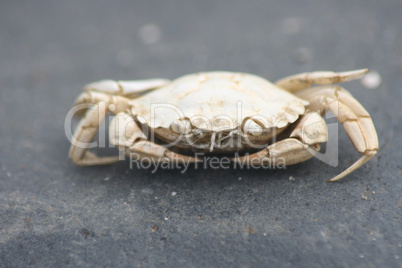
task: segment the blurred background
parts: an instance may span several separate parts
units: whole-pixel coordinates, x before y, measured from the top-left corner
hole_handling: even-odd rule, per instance
[[[228,0],[146,1],[61,1],[40,0],[36,1],[0,1],[0,267],[45,266],[101,266],[106,267],[129,266],[248,266],[367,267],[400,267],[402,259],[402,155],[401,151],[402,63],[402,2],[398,0],[375,1],[371,0],[232,1]],[[69,143],[64,133],[64,119],[74,100],[86,83],[102,79],[130,80],[160,77],[172,79],[185,74],[201,71],[223,70],[253,73],[273,81],[295,73],[319,70],[344,71],[367,67],[376,72],[364,80],[351,82],[344,85],[370,112],[380,137],[380,152],[372,161],[339,183],[328,184],[324,181],[340,172],[359,157],[342,129],[339,134],[340,164],[335,169],[315,159],[282,171],[240,170],[190,170],[183,174],[173,170],[152,173],[148,170],[130,170],[128,161],[105,167],[75,167],[67,157]]]

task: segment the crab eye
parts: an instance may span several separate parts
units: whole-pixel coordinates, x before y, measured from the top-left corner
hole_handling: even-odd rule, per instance
[[[254,136],[258,136],[262,134],[263,130],[262,126],[256,121],[252,119],[247,119],[244,123],[242,127],[244,133],[253,135]]]
[[[188,134],[191,130],[191,126],[190,122],[186,119],[176,119],[170,126],[171,131],[177,134]]]

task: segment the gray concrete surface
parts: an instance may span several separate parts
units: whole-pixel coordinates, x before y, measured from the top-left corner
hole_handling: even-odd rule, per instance
[[[0,267],[102,267],[324,267],[402,267],[402,156],[401,149],[402,65],[401,2],[396,0],[322,1],[204,1],[49,1],[0,1]],[[359,156],[341,128],[339,132],[339,165],[333,168],[316,159],[284,170],[201,170],[193,168],[182,174],[177,170],[152,171],[129,168],[129,161],[102,167],[76,167],[67,158],[69,143],[64,132],[64,119],[74,99],[86,83],[104,78],[123,79],[139,79],[157,77],[173,78],[188,73],[209,70],[227,70],[254,73],[273,80],[298,72],[318,70],[350,70],[365,67],[371,68],[381,74],[383,82],[379,88],[370,90],[355,81],[345,85],[371,113],[379,134],[381,150],[372,161],[339,183],[325,183],[327,179],[344,169]]]

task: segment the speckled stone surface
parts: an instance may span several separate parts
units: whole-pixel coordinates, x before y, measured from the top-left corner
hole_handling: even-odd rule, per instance
[[[265,1],[261,0],[239,1],[91,1],[1,1],[0,9],[0,267],[96,267],[228,267],[402,267],[402,126],[402,36],[400,28],[402,3],[396,0],[382,1],[365,0],[353,1]],[[337,174],[359,157],[340,126],[339,131],[339,166],[332,167],[316,159],[282,170],[223,170],[191,168],[182,174],[180,170],[160,170],[156,172],[130,167],[128,161],[101,167],[76,167],[67,158],[69,144],[64,131],[64,119],[74,99],[86,83],[106,78],[119,79],[172,78],[199,71],[226,70],[252,73],[274,80],[294,73],[317,70],[349,70],[366,67],[378,71],[382,78],[382,86],[370,90],[357,81],[344,84],[371,114],[378,131],[381,149],[373,160],[338,184],[324,181]]]

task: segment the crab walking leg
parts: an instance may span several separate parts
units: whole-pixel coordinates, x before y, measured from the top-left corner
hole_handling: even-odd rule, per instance
[[[98,93],[94,99],[90,99],[87,101],[98,102],[94,106],[87,110],[84,116],[81,120],[75,131],[69,153],[69,155],[73,162],[78,165],[94,165],[109,164],[118,161],[118,157],[98,157],[94,154],[88,151],[88,146],[92,141],[105,117],[108,112],[116,113],[128,108],[128,99],[118,96],[114,96]]]
[[[337,118],[339,122],[343,124],[345,130],[351,140],[357,151],[364,155],[343,172],[328,181],[336,181],[346,176],[370,160],[377,152],[379,147],[377,134],[371,118],[369,114],[359,102],[347,91],[341,87],[337,86],[326,86],[324,87],[319,87],[306,89],[296,93],[296,95],[310,102],[309,109],[319,111],[324,114],[328,109],[332,111]]]
[[[150,141],[144,140],[134,144],[134,145],[126,149],[126,153],[130,155],[130,157],[136,157],[132,160],[146,161],[151,162],[169,162],[177,164],[186,164],[190,163],[201,162],[202,160],[195,157],[185,155],[174,152],[163,146]]]
[[[232,158],[232,161],[248,165],[264,165],[275,166],[280,164],[285,165],[291,165],[303,162],[312,158],[316,154],[313,152],[318,152],[320,145],[318,144],[312,145],[308,145],[303,143],[299,140],[295,138],[286,138],[286,139],[279,141],[256,153],[251,154],[239,157]]]
[[[276,85],[290,92],[295,92],[304,89],[309,88],[312,84],[323,85],[327,85],[335,83],[345,82],[361,78],[368,72],[368,69],[361,69],[359,70],[350,71],[344,72],[334,72],[324,71],[305,73],[298,74],[286,77],[275,82],[275,86]]]
[[[89,84],[84,87],[84,91],[95,91],[115,95],[119,95],[129,97],[135,97],[145,92],[159,88],[167,85],[170,81],[166,79],[151,79],[147,80],[137,80],[125,81],[103,80],[95,82]]]
[[[168,84],[171,81],[164,79],[152,79],[148,80],[126,81],[103,80],[89,84],[85,86],[83,92],[75,99],[74,106],[81,104],[96,104],[101,101],[104,101],[105,95],[112,96],[116,96],[126,97],[131,99],[140,96],[142,93],[159,88]],[[76,114],[76,116],[81,116],[87,109],[80,109]]]
[[[292,132],[291,132],[290,137],[277,142],[258,152],[240,157],[234,158],[233,161],[250,165],[262,165],[265,163],[272,165],[280,164],[291,165],[303,162],[313,157],[320,150],[320,144],[327,141],[328,137],[328,132],[326,124],[322,116],[315,112],[307,111],[299,120]]]

